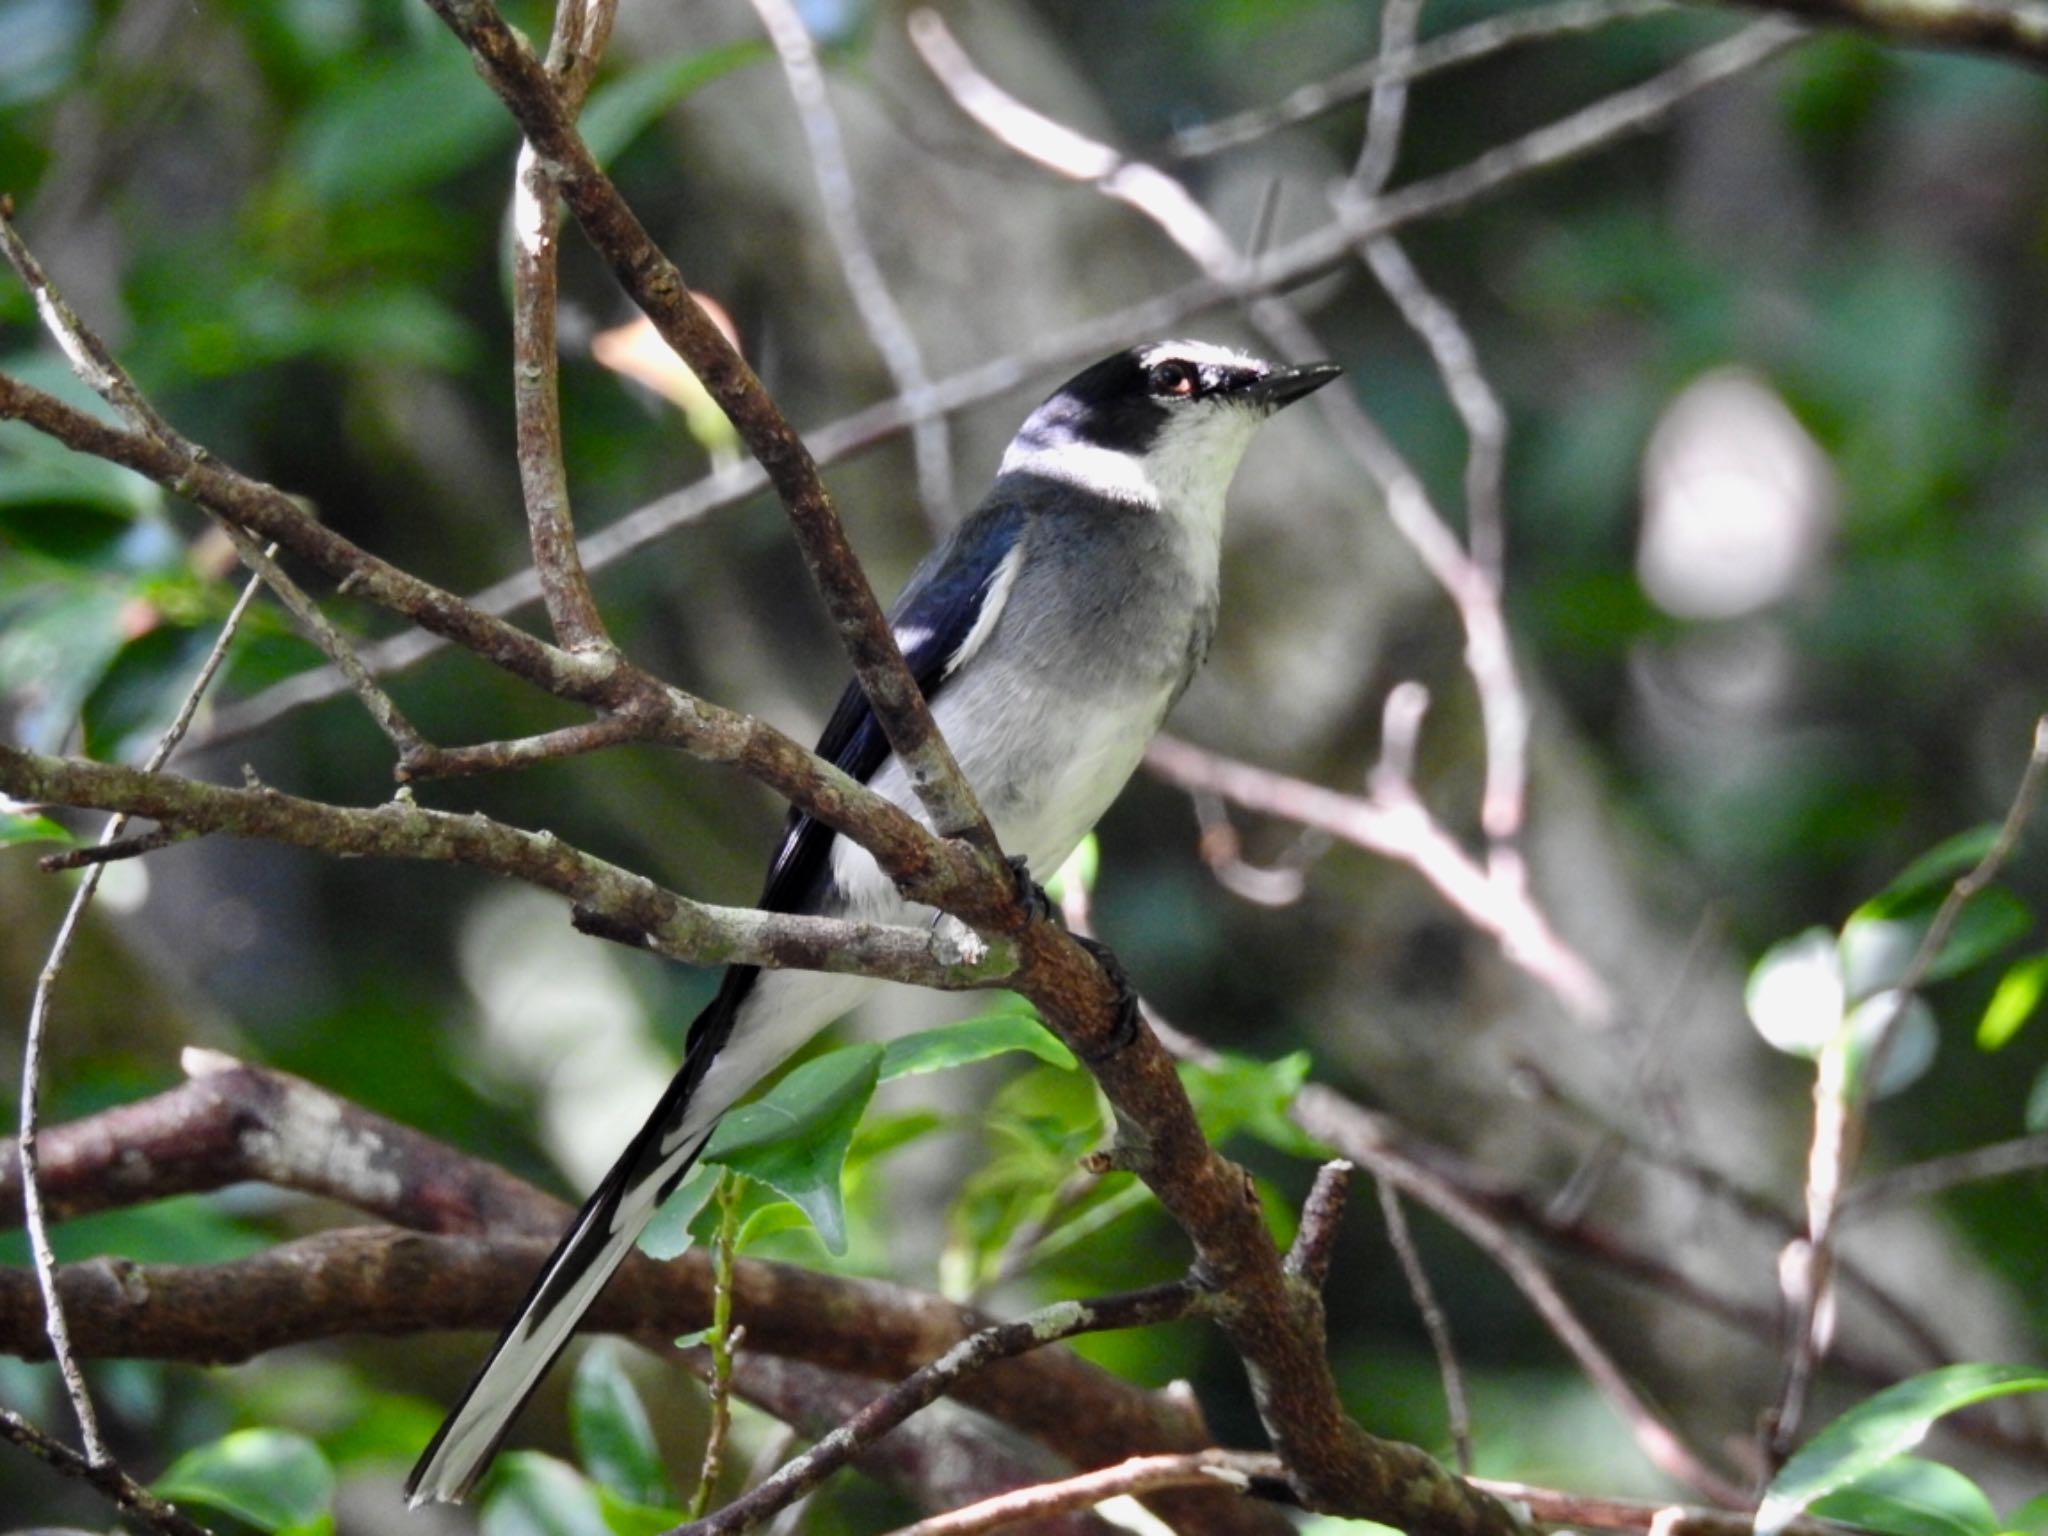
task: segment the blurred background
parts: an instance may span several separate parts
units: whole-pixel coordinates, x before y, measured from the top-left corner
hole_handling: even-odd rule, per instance
[[[1227,890],[1203,863],[1188,795],[1142,774],[1104,822],[1093,916],[1163,1015],[1212,1044],[1271,1062],[1306,1050],[1310,1074],[1769,1315],[1779,1241],[1619,1147],[1674,1148],[1796,1208],[1810,1126],[1811,1065],[1771,1049],[1744,1018],[1743,977],[1773,943],[1837,927],[1932,844],[2004,813],[2047,697],[2048,85],[2017,67],[1829,34],[1691,100],[1664,125],[1403,233],[1410,257],[1462,319],[1508,415],[1505,603],[1535,718],[1526,852],[1537,899],[1617,1000],[1609,1028],[1577,1021],[1409,869],[1339,846],[1264,903]],[[429,12],[397,0],[0,0],[0,180],[44,265],[179,429],[379,554],[461,592],[527,563],[512,444],[506,223],[515,130]],[[459,873],[208,841],[115,867],[59,995],[45,1118],[82,1115],[175,1082],[179,1047],[198,1042],[287,1069],[576,1197],[663,1082],[714,977],[577,937],[557,902]],[[1322,419],[1302,408],[1264,432],[1236,483],[1217,649],[1171,725],[1200,745],[1346,791],[1362,791],[1390,688],[1430,688],[1416,777],[1433,812],[1475,849],[1484,752],[1458,622]],[[784,78],[748,6],[627,4],[587,118],[625,192],[800,427],[819,427],[896,391],[852,304]],[[903,6],[807,0],[875,257],[936,380],[1186,281],[1188,262],[1135,212],[1013,157],[955,109],[906,42]],[[1362,102],[1195,159],[1175,137],[1371,56],[1378,10],[1340,0],[979,0],[943,11],[976,63],[1030,105],[1171,171],[1241,245],[1312,230],[1359,151]],[[0,427],[0,730],[22,745],[139,760],[162,727],[233,600],[232,555],[189,506]],[[856,1168],[851,1269],[968,1295],[1094,1135],[1098,1107],[1072,1074],[1001,1063],[888,1089],[879,1114],[931,1113],[935,1134]],[[697,516],[595,579],[612,630],[636,660],[808,740],[845,672],[774,502],[759,496]],[[470,1370],[480,1339],[294,1349],[233,1370],[111,1362],[92,1371],[118,1447],[143,1473],[239,1425],[281,1425],[312,1438],[342,1474],[341,1526],[381,1529],[396,1478]],[[782,811],[757,785],[670,753],[636,749],[419,790],[422,801],[545,828],[696,897],[750,901]],[[1418,1237],[1469,1371],[1482,1471],[1621,1494],[1667,1489],[1509,1282],[1460,1237],[1418,1215]],[[2046,1294],[2040,1177],[2022,1174],[1860,1221],[1849,1241],[1956,1359],[2039,1356]],[[563,417],[578,527],[597,531],[730,459],[729,438],[618,362],[630,307],[571,231],[563,238]],[[1418,81],[1393,186],[1428,177],[1640,80],[1745,22],[1712,8],[1658,11]],[[2020,904],[2048,897],[2037,837],[2006,872],[2020,917],[1978,963],[1936,988],[1929,1069],[1875,1110],[1877,1168],[2024,1134],[2048,1042],[2038,1025],[1986,1050],[1977,1025],[2001,976],[2042,947]],[[1778,1343],[1560,1252],[1558,1273],[1651,1400],[1716,1457],[1748,1437],[1777,1383]],[[1466,438],[1429,355],[1357,261],[1288,296],[1457,522]],[[1369,1428],[1448,1447],[1437,1367],[1369,1200],[1350,1217],[1329,1298],[1342,1385]],[[390,750],[353,702],[331,701],[233,738],[205,721],[182,770],[360,805],[390,793]],[[68,1224],[59,1254],[213,1262],[340,1219],[313,1201],[247,1188]],[[1091,1198],[1099,1231],[1047,1249],[983,1299],[1004,1309],[1178,1274],[1183,1242],[1145,1203],[1111,1187]],[[878,591],[892,594],[934,537],[901,435],[832,464],[826,475]],[[394,678],[394,696],[445,744],[542,731],[572,717],[469,659],[440,656]],[[1189,1377],[1224,1444],[1258,1438],[1236,1365],[1204,1328],[1097,1339],[1086,1352],[1149,1384]],[[13,1041],[68,888],[23,848],[0,851],[0,1040]],[[1023,412],[1091,355],[1045,363],[946,423],[957,511],[973,504]],[[259,603],[218,695],[246,699],[319,661],[275,607]],[[24,293],[0,284],[5,370],[75,397]],[[0,1458],[0,1506],[57,1520],[103,1518],[20,1458]],[[680,1461],[695,1437],[697,1389],[658,1369],[638,1376]],[[840,1033],[873,1038],[958,1015],[969,1001],[900,995]],[[1290,1208],[1314,1161],[1245,1133],[1228,1142]],[[65,1414],[49,1370],[0,1360],[0,1398],[56,1429]],[[877,1529],[891,1506],[858,1485],[810,1506],[813,1530]],[[1850,1307],[1843,1334],[1898,1374],[1934,1363]],[[1246,859],[1295,858],[1297,828],[1238,813]],[[2039,1488],[2041,1436],[2009,1417],[2032,1448],[1987,1465],[1996,1489]],[[522,1442],[562,1451],[562,1371],[523,1424]],[[1437,0],[1426,37],[1515,9],[1485,0]],[[1250,344],[1228,305],[1188,319],[1184,333]],[[759,1251],[823,1263],[815,1238],[790,1230]],[[340,598],[328,610],[367,639],[390,623]],[[1875,1383],[1828,1380],[1821,1418]],[[542,7],[510,6],[528,36],[546,36]]]

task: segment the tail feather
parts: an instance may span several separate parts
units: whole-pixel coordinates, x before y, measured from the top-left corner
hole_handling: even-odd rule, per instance
[[[586,1202],[538,1276],[515,1317],[424,1452],[405,1485],[410,1505],[464,1499],[488,1465],[514,1420],[611,1275],[633,1249],[638,1236],[695,1161],[716,1121],[688,1126],[690,1105],[711,1063],[730,1036],[738,1009],[751,989],[754,972],[735,967],[717,997],[692,1026],[685,1061],[648,1120]]]

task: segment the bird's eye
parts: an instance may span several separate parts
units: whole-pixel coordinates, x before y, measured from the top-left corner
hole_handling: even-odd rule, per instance
[[[1189,398],[1197,392],[1198,376],[1194,367],[1185,361],[1173,359],[1159,363],[1151,368],[1148,375],[1148,386],[1153,395],[1163,397]]]

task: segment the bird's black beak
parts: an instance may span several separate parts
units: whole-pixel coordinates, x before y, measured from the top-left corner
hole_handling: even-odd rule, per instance
[[[1279,368],[1245,385],[1242,392],[1247,400],[1273,412],[1306,396],[1337,378],[1342,372],[1341,366],[1323,362]]]

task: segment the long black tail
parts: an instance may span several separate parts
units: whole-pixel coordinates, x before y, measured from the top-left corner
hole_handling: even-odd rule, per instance
[[[692,1025],[683,1065],[640,1130],[586,1202],[534,1282],[521,1307],[414,1468],[406,1486],[411,1505],[466,1498],[521,1410],[610,1276],[632,1250],[639,1234],[696,1160],[716,1120],[684,1132],[687,1112],[702,1077],[730,1035],[740,1006],[758,974],[750,967],[734,967],[728,972],[718,995]]]

